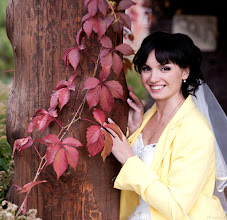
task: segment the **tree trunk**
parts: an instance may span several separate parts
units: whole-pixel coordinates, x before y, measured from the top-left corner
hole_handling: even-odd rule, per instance
[[[60,80],[69,78],[73,73],[72,67],[67,73],[63,64],[63,56],[66,49],[76,45],[76,34],[81,26],[81,18],[86,12],[83,8],[83,0],[67,0],[63,1],[57,0],[9,0],[7,10],[7,32],[13,48],[15,61],[15,73],[13,86],[9,95],[7,115],[7,138],[12,147],[15,140],[24,137],[30,119],[38,109],[49,109],[49,97],[57,84]],[[114,189],[112,180],[119,172],[121,166],[111,154],[103,163],[100,154],[93,157],[88,157],[88,152],[85,146],[86,127],[92,124],[88,122],[81,121],[74,123],[68,134],[78,139],[85,145],[79,148],[79,158],[76,173],[70,166],[57,182],[56,174],[50,165],[44,169],[38,180],[45,180],[49,182],[40,184],[32,189],[29,197],[28,208],[37,208],[39,218],[50,220],[67,219],[119,219],[119,191]],[[15,171],[14,184],[21,186],[33,180],[40,161],[35,149],[31,147],[22,151],[22,158],[15,153]],[[76,89],[82,98],[86,93],[82,90],[84,82],[88,76],[92,76],[95,63],[87,56],[83,55],[82,63],[77,72],[82,75],[76,79]],[[125,132],[128,112],[126,101],[115,100],[115,105],[110,115]],[[73,111],[79,107],[80,99],[74,94],[68,105],[64,107],[60,114],[60,120],[65,124],[69,122],[73,115]],[[89,40],[88,51],[97,56],[100,50],[96,34],[92,34]],[[42,132],[33,133],[33,139],[43,137],[50,133],[58,134],[60,127],[55,123],[51,123],[51,127]],[[13,187],[8,194],[8,199],[17,204],[21,204],[24,198],[23,194],[18,195]],[[127,88],[123,72],[118,79],[124,90],[124,97],[127,97]],[[109,30],[108,35],[116,45],[122,37]],[[93,120],[92,113],[85,104],[83,117]],[[44,156],[45,149],[44,145],[39,145],[38,149]],[[117,80],[113,73],[111,78]]]

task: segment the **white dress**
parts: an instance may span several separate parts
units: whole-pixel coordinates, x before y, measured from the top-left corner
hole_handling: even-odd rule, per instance
[[[138,156],[142,161],[150,167],[152,162],[156,144],[157,143],[144,146],[142,136],[142,134],[140,134],[135,142],[132,147],[132,152],[133,150],[134,155]],[[151,216],[149,204],[147,203],[139,196],[139,204],[134,212],[129,216],[128,220],[151,220]]]

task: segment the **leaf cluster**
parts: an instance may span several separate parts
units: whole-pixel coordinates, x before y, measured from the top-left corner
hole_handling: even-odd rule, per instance
[[[118,3],[106,0],[85,0],[84,5],[87,9],[88,13],[82,18],[82,25],[76,36],[76,46],[70,48],[65,51],[63,59],[66,69],[73,68],[75,73],[67,80],[61,80],[56,86],[50,97],[50,104],[48,110],[43,109],[39,109],[30,120],[25,137],[19,139],[14,142],[13,155],[17,151],[20,156],[23,149],[33,146],[39,156],[41,161],[34,180],[28,183],[22,187],[16,186],[20,193],[26,193],[25,199],[18,212],[25,212],[28,200],[28,195],[30,191],[35,185],[46,182],[45,180],[41,181],[36,180],[44,167],[52,164],[58,180],[66,170],[69,164],[76,171],[79,155],[76,148],[81,147],[82,143],[74,137],[64,137],[69,130],[72,124],[80,120],[89,121],[94,124],[87,128],[86,136],[87,140],[86,146],[90,157],[100,153],[104,161],[111,152],[113,144],[112,138],[114,138],[108,129],[112,130],[122,139],[122,134],[116,123],[105,123],[106,115],[109,115],[114,105],[114,99],[120,99],[125,100],[122,86],[117,80],[109,80],[109,76],[112,71],[118,77],[123,68],[123,61],[119,53],[129,56],[135,53],[129,45],[123,43],[113,47],[112,40],[104,34],[111,24],[113,28],[118,33],[122,32],[123,27],[131,28],[131,22],[129,17],[123,11],[134,4],[131,0],[122,0]],[[58,121],[58,117],[63,108],[67,105],[72,93],[75,93],[76,87],[75,81],[81,76],[76,73],[77,69],[85,55],[88,55],[95,63],[94,71],[85,81],[82,91],[84,95],[72,119],[69,124],[65,125],[62,122]],[[99,54],[96,59],[89,53],[86,45],[92,33],[98,35],[98,43],[102,46]],[[58,135],[54,134],[49,134],[42,138],[33,140],[32,133],[45,130],[50,124],[56,122],[61,129]],[[89,106],[89,110],[93,110],[93,115],[94,121],[81,118],[84,106],[87,102]],[[36,141],[47,146],[45,155],[41,156],[35,145]],[[101,109],[97,108],[98,103]]]

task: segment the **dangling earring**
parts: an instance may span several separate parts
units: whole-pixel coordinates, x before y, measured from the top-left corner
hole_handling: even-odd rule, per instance
[[[183,82],[186,83],[186,79],[184,79]]]

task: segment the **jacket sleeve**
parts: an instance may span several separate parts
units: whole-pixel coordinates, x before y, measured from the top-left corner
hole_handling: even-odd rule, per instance
[[[144,199],[148,203],[161,214],[169,219],[182,219],[182,217],[187,215],[198,197],[199,194],[203,188],[207,180],[210,166],[214,159],[214,137],[208,126],[196,126],[193,130],[189,127],[185,126],[180,129],[173,143],[173,150],[172,155],[173,159],[168,172],[168,184],[164,184],[156,173],[136,156],[129,158],[122,168],[115,182],[114,187],[123,190],[129,190],[134,191]]]

